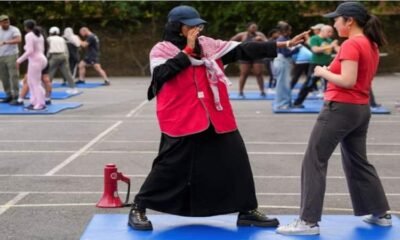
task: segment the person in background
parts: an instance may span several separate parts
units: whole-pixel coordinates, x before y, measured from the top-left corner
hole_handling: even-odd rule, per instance
[[[86,66],[93,66],[94,68],[103,79],[105,86],[109,86],[110,82],[105,71],[101,66],[100,61],[100,45],[98,37],[93,33],[86,27],[82,27],[80,30],[80,34],[85,40],[81,42],[81,47],[86,48],[86,53],[84,59],[80,61],[79,66],[79,78],[76,84],[84,84],[85,82]]]
[[[380,179],[373,165],[368,161],[366,140],[371,115],[369,103],[369,95],[373,78],[376,73],[379,61],[379,47],[386,43],[381,24],[377,17],[368,13],[364,6],[358,2],[346,2],[339,5],[335,11],[324,16],[335,20],[334,26],[340,37],[347,38],[341,46],[340,50],[329,67],[315,66],[314,74],[327,80],[328,84],[324,99],[324,105],[313,128],[305,155],[303,160],[301,178],[301,205],[299,218],[292,223],[279,227],[276,233],[288,235],[316,235],[320,233],[318,224],[321,220],[326,184],[328,161],[338,144],[340,144],[343,167],[345,174],[355,216],[361,216],[366,215],[363,220],[370,224],[387,227],[392,225],[391,216],[388,212],[390,208]]]
[[[276,84],[276,74],[274,70],[273,63],[274,58],[265,58],[265,65],[268,71],[269,75],[269,79],[268,88],[275,88]],[[268,32],[267,37],[268,41],[276,41],[276,40],[279,36],[279,29],[275,28],[273,28]]]
[[[309,66],[312,56],[312,52],[307,48],[305,44],[301,44],[303,45],[299,46],[299,51],[295,54],[292,55],[294,65],[293,68],[291,84],[291,89],[293,89],[302,75],[303,74],[305,75],[307,80]]]
[[[69,65],[72,77],[74,78],[76,74],[77,70],[77,65],[79,62],[80,57],[79,54],[79,50],[81,42],[80,37],[75,34],[74,33],[72,28],[68,27],[64,29],[64,31],[63,36],[66,41],[68,49],[69,63]],[[64,80],[66,84],[66,80],[64,78]]]
[[[45,97],[45,90],[43,89],[41,80],[42,74],[42,70],[46,67],[47,63],[47,59],[44,54],[45,48],[45,40],[40,30],[36,24],[34,20],[29,19],[24,21],[24,26],[27,33],[25,36],[25,44],[24,48],[25,50],[24,54],[17,59],[17,69],[19,69],[19,65],[26,60],[28,60],[27,81],[29,86],[30,96],[30,105],[26,107],[29,110],[46,110]]]
[[[16,61],[19,52],[18,45],[21,41],[21,32],[16,26],[10,25],[10,21],[8,15],[1,15],[0,18],[0,78],[2,82],[6,97],[2,100],[0,102],[5,103],[9,103],[13,106],[17,101],[19,90],[18,75],[18,71],[16,67]]]
[[[277,57],[274,60],[274,69],[276,73],[277,84],[276,85],[276,93],[275,104],[278,109],[287,109],[291,107],[291,90],[290,83],[291,79],[290,75],[292,67],[292,55],[296,53],[300,48],[294,48],[291,46],[286,46],[288,47],[278,49]],[[277,39],[277,42],[288,42],[289,39],[292,32],[292,27],[288,23],[284,22],[280,22],[278,25],[280,31],[280,35]]]
[[[58,27],[52,26],[49,31],[50,36],[46,39],[49,45],[48,55],[49,63],[49,76],[52,83],[55,74],[57,70],[60,70],[62,77],[67,80],[69,88],[66,92],[70,94],[77,94],[78,90],[75,88],[75,84],[70,71],[68,57],[68,50],[65,39],[60,36],[60,30]]]
[[[46,67],[42,70],[42,75],[41,79],[45,90],[45,102],[46,106],[51,104],[51,100],[52,84],[48,73],[49,69],[49,65],[47,61]],[[27,74],[25,74],[25,75],[22,82],[22,86],[20,90],[18,100],[11,105],[20,106],[24,105],[24,99],[26,98],[29,91],[29,88],[27,80]],[[38,26],[37,26],[41,33],[44,38],[45,40],[47,36],[46,32],[42,27]],[[46,40],[45,43],[44,55],[47,55],[48,49],[48,44]]]
[[[239,61],[240,65],[239,93],[239,96],[245,97],[244,92],[243,94],[244,89],[247,79],[252,69],[254,75],[255,75],[260,92],[260,96],[265,97],[266,95],[264,89],[264,77],[263,79],[264,64],[262,59],[258,59],[256,60],[247,61],[241,60]],[[267,41],[266,37],[263,33],[258,31],[258,26],[255,22],[250,22],[247,26],[247,31],[239,33],[234,36],[229,40],[233,41],[237,41],[247,43],[245,42],[262,41]]]
[[[294,102],[293,107],[298,108],[304,108],[303,103],[306,98],[310,92],[317,88],[317,82],[321,79],[319,76],[315,76],[313,73],[316,66],[327,66],[332,60],[332,53],[340,48],[338,45],[337,40],[332,40],[333,28],[328,25],[324,25],[321,29],[320,33],[311,37],[310,40],[310,46],[312,53],[311,61],[309,67],[307,79],[304,83],[295,101]],[[324,86],[325,85],[322,81],[321,85]]]

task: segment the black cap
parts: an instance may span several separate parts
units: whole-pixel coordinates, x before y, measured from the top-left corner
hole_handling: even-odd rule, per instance
[[[198,25],[207,23],[206,21],[200,18],[200,14],[192,7],[183,5],[174,8],[169,12],[168,17],[168,21],[171,22],[180,22],[188,26],[196,26]]]
[[[334,12],[333,12],[323,15],[323,17],[330,18],[335,18],[341,16],[353,17],[357,19],[364,20],[368,19],[368,12],[364,6],[361,3],[357,2],[344,2],[339,5]]]

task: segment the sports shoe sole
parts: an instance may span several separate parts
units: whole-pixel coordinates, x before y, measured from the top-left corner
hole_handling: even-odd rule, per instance
[[[375,225],[385,227],[391,227],[392,225],[392,223],[379,223],[373,220],[365,219],[363,219],[364,222]]]
[[[261,221],[242,220],[238,220],[237,222],[237,226],[245,227],[246,226],[266,227],[275,227],[279,226],[279,221],[259,222]]]
[[[151,222],[149,223],[151,224],[146,226],[142,225],[135,225],[129,221],[128,222],[128,227],[129,225],[132,229],[142,231],[152,231],[153,229]]]
[[[300,236],[315,235],[319,235],[320,233],[319,231],[309,232],[282,232],[276,231],[278,234],[292,236],[298,235]]]

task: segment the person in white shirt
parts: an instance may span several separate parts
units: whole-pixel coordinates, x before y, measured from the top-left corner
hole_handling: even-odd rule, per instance
[[[16,61],[18,57],[19,50],[18,49],[18,44],[21,43],[21,32],[17,27],[10,25],[9,17],[5,15],[1,15],[0,18],[0,78],[3,84],[4,90],[6,94],[6,98],[0,102],[7,103],[12,103],[16,101],[18,97],[19,88],[18,79],[18,72],[16,66]]]
[[[72,27],[68,27],[64,29],[64,33],[63,36],[66,41],[68,49],[69,57],[69,64],[72,76],[75,77],[77,70],[77,65],[79,62],[80,58],[79,54],[79,50],[81,43],[81,41],[78,35],[74,34]]]
[[[65,39],[59,35],[61,30],[57,27],[51,27],[49,31],[50,36],[47,39],[49,46],[48,52],[49,66],[49,74],[51,81],[52,81],[55,74],[58,69],[60,70],[63,78],[67,80],[69,88],[67,92],[71,94],[75,94],[79,91],[75,88],[75,84],[72,77],[69,66],[68,55],[68,50]]]

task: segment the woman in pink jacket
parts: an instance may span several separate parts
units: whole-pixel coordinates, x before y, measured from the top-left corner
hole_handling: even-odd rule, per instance
[[[25,36],[25,44],[24,48],[25,52],[21,57],[17,59],[17,68],[23,62],[27,59],[29,60],[27,73],[28,77],[28,83],[30,91],[30,105],[26,107],[29,110],[43,110],[46,108],[45,99],[45,93],[41,80],[42,71],[45,67],[47,63],[47,59],[44,54],[44,38],[41,33],[34,20],[24,20],[25,31],[28,33]]]

